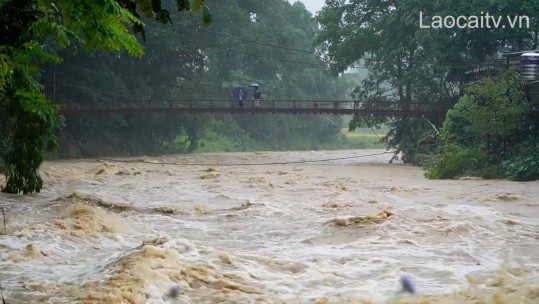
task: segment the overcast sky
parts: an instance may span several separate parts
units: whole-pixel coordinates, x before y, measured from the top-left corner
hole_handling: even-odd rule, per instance
[[[325,3],[325,0],[298,0],[301,1],[312,14],[315,15],[318,10],[320,10]],[[290,3],[292,3],[296,2],[296,0],[289,0]]]

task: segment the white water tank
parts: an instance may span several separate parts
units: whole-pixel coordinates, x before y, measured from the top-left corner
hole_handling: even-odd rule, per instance
[[[525,53],[521,55],[521,67],[520,72],[522,81],[526,81],[524,82],[539,80],[539,53]]]

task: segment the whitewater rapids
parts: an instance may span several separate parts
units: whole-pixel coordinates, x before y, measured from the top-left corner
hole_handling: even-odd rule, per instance
[[[202,154],[98,160],[47,161],[41,169],[46,188],[39,194],[23,196],[0,194],[0,206],[5,212],[5,230],[0,216],[0,282],[6,303],[375,303],[539,303],[539,182],[522,183],[497,180],[464,179],[458,180],[426,180],[420,168],[388,162],[392,155],[381,150],[352,150],[344,151],[229,153]],[[412,277],[418,293],[414,296],[400,293],[399,279],[403,274]],[[167,295],[175,285],[180,292],[176,300]]]

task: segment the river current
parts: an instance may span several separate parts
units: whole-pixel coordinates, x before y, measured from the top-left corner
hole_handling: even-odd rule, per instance
[[[0,207],[4,212],[5,222],[0,216],[0,283],[6,303],[390,303],[539,303],[539,182],[524,183],[482,179],[426,180],[420,168],[398,163],[387,163],[393,154],[380,150],[229,153],[202,154],[96,160],[46,161],[41,170],[45,185],[42,193],[24,196],[0,194]],[[401,292],[400,279],[403,275],[412,279],[416,294]]]

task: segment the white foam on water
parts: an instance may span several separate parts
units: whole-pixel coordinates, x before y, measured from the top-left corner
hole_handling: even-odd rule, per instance
[[[256,167],[163,166],[150,163],[110,163],[106,165],[91,162],[47,163],[43,170],[51,171],[53,187],[41,194],[30,196],[2,196],[2,206],[7,210],[8,228],[5,235],[0,235],[0,278],[7,299],[40,297],[60,301],[82,300],[111,303],[121,298],[150,303],[167,303],[166,295],[172,286],[178,285],[183,303],[270,303],[281,300],[302,304],[322,297],[337,301],[361,296],[381,303],[393,297],[400,290],[399,279],[402,274],[410,275],[421,294],[446,294],[466,288],[470,275],[492,278],[506,259],[522,261],[527,277],[538,278],[539,259],[536,255],[539,219],[531,215],[539,188],[501,181],[428,181],[423,179],[418,168],[384,164],[389,155],[303,164]],[[249,160],[262,162],[339,157],[369,154],[369,151],[314,152],[245,154]],[[225,154],[169,156],[171,162],[237,162]],[[519,198],[504,203],[514,204],[521,216],[484,201],[505,197],[492,195],[518,191]],[[469,196],[471,188],[476,189],[473,196]]]

